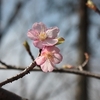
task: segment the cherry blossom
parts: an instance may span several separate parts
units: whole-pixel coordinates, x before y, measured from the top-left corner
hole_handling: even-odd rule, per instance
[[[33,40],[33,43],[35,46],[36,47],[40,49],[41,49],[46,46],[51,46],[55,45],[58,41],[57,36],[59,32],[59,31],[58,27],[47,28],[42,22],[38,23],[34,23],[32,27],[33,28],[29,30],[27,34],[28,37]]]
[[[38,66],[39,64],[40,66],[42,70],[42,71],[46,72],[50,71],[49,72],[53,71],[54,67],[55,69],[55,64],[57,64],[61,62],[62,60],[62,54],[61,56],[60,51],[57,47],[53,46],[48,46],[50,47],[44,47],[41,52],[41,55],[35,59],[35,60]]]

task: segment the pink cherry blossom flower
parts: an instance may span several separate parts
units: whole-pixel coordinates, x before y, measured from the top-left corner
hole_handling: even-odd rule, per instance
[[[51,46],[48,47],[44,47],[41,52],[41,55],[35,59],[35,60],[38,66],[39,64],[41,68],[44,72],[48,72],[49,70],[49,72],[53,71],[55,64],[57,64],[61,62],[62,60],[62,55],[59,53],[60,51],[57,47],[53,46],[49,47]]]
[[[58,41],[57,36],[59,32],[59,31],[58,27],[47,28],[42,22],[38,23],[34,23],[32,27],[33,28],[29,30],[27,34],[28,37],[33,40],[33,44],[40,49],[41,49],[46,46],[51,46],[55,45]]]

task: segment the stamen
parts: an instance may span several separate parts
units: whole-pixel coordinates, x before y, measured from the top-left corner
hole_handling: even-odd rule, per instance
[[[42,32],[39,34],[39,39],[42,41],[46,39],[47,37],[46,33]]]
[[[44,56],[48,59],[53,59],[53,55],[52,52],[46,52],[42,54]]]

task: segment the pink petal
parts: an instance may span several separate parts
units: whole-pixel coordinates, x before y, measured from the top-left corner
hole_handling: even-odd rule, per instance
[[[48,38],[56,38],[59,32],[59,31],[58,27],[55,27],[51,28],[46,31]]]
[[[54,67],[52,63],[48,60],[47,60],[41,65],[41,69],[45,72],[49,72],[48,71],[50,72],[53,71]]]
[[[44,56],[40,56],[35,59],[35,60],[38,66],[39,65],[40,65],[44,63],[46,59],[45,58]]]
[[[47,60],[40,66],[43,72],[48,72],[48,66],[47,68],[48,65]]]
[[[45,23],[44,25],[41,21],[40,23],[34,23],[32,27],[33,29],[38,31],[40,34],[41,31],[44,32],[48,29],[47,28],[45,25]]]
[[[50,39],[48,38],[42,42],[44,46],[51,46],[55,45],[58,41],[58,39]]]
[[[62,55],[58,53],[54,53],[54,56],[52,62],[55,64],[57,64],[61,62],[63,57],[62,56]]]
[[[42,49],[44,47],[42,43],[43,42],[36,40],[38,41],[33,41],[34,46],[40,49]]]
[[[28,37],[33,40],[37,40],[39,35],[38,31],[30,29],[27,34]]]
[[[48,67],[48,71],[51,72],[54,70],[54,66],[51,62],[49,66],[50,66],[52,67]]]
[[[52,46],[48,47],[50,46],[43,48],[46,49],[49,51],[53,53],[57,52],[58,54],[60,52],[59,48],[58,48],[54,46]]]

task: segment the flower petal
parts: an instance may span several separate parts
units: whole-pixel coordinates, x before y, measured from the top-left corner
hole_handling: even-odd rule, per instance
[[[47,50],[46,49],[51,52],[53,53],[57,52],[58,54],[60,52],[59,48],[58,48],[54,46],[48,46],[43,49]]]
[[[48,29],[47,28],[42,22],[38,23],[34,23],[32,27],[33,29],[38,31],[40,34],[40,32],[44,32]]]
[[[49,72],[53,71],[54,67],[52,63],[47,59],[41,66],[41,68],[44,72],[48,72],[49,70]]]
[[[51,46],[55,45],[58,41],[58,39],[50,39],[48,38],[42,42],[44,46]]]
[[[62,55],[58,53],[54,53],[52,62],[55,64],[57,64],[61,62],[63,57],[62,56]]]
[[[40,65],[44,63],[46,59],[45,58],[44,56],[40,56],[35,59],[35,60],[38,66],[39,65]]]
[[[48,68],[48,71],[51,72],[54,70],[54,64],[50,62],[50,64]],[[51,66],[51,67],[50,68],[50,66]]]
[[[39,35],[38,31],[30,29],[27,34],[28,37],[33,40],[37,40]]]
[[[33,41],[34,46],[40,49],[42,49],[44,47],[42,43],[43,42],[37,41]]]
[[[52,27],[54,28],[50,28],[46,31],[48,38],[56,38],[59,32],[59,31],[58,27]]]

